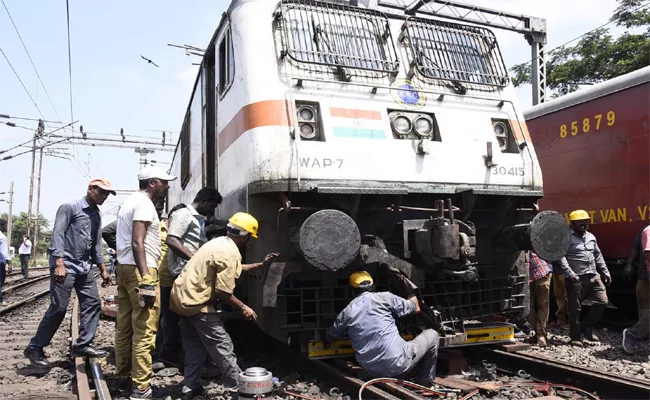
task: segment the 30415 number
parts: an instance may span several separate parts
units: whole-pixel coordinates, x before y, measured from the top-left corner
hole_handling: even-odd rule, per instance
[[[497,166],[493,166],[492,169],[492,175],[503,175],[520,176],[524,176],[524,167],[513,167]]]
[[[602,113],[596,115],[591,118],[587,117],[580,120],[573,121],[569,124],[564,124],[560,126],[560,137],[563,139],[569,136],[576,136],[579,132],[588,133],[592,131],[599,131],[604,124],[610,127],[615,125],[616,119],[616,115],[614,111],[610,111],[605,114],[606,120],[603,120],[604,115]]]

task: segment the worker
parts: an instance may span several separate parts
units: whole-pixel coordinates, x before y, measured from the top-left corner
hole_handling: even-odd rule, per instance
[[[622,345],[625,352],[629,354],[635,354],[634,345],[636,341],[647,339],[650,335],[650,310],[646,308],[640,314],[638,322],[631,328],[628,328],[623,331]],[[646,226],[641,232],[639,236],[639,242],[640,246],[638,247],[646,274],[646,276],[650,275],[650,226]]]
[[[159,319],[159,277],[158,266],[161,255],[160,222],[154,203],[166,197],[169,187],[169,182],[177,179],[157,167],[147,166],[142,169],[138,175],[139,186],[140,190],[134,193],[122,204],[117,217],[117,251],[119,264],[116,269],[118,292],[118,311],[115,338],[115,352],[116,376],[122,380],[118,384],[122,390],[127,385],[130,372],[132,387],[130,399],[147,399],[165,396],[164,392],[150,385],[152,374],[152,356]]]
[[[547,332],[546,328],[549,312],[549,301],[551,280],[553,275],[551,264],[539,257],[534,251],[529,251],[529,274],[531,306],[527,319],[535,331],[535,335],[528,341],[540,347],[547,347]]]
[[[641,237],[647,226],[640,230],[633,243],[628,260],[624,269],[624,279],[629,283],[633,282],[634,270],[633,263],[634,265],[636,260],[638,262],[637,266],[636,297],[638,314],[638,318],[641,319],[646,310],[650,309],[650,283],[645,260],[644,253],[641,249]]]
[[[21,271],[25,279],[29,278],[28,266],[32,251],[32,243],[29,239],[28,236],[24,235],[23,240],[19,249],[19,256],[21,264]]]
[[[24,350],[24,354],[35,368],[49,368],[50,364],[44,353],[43,348],[49,345],[67,312],[70,297],[73,287],[79,300],[80,312],[79,337],[72,346],[72,356],[104,357],[109,354],[105,351],[96,349],[91,346],[99,323],[101,305],[94,273],[90,271],[94,263],[98,266],[103,281],[102,286],[106,287],[112,282],[104,263],[102,252],[101,225],[101,214],[98,206],[102,205],[110,194],[116,194],[109,181],[102,179],[94,179],[89,182],[86,195],[79,200],[61,205],[57,210],[49,253],[50,281],[50,305],[38,327],[35,335]]]
[[[571,244],[568,252],[558,265],[566,279],[568,298],[568,310],[571,345],[583,347],[582,334],[589,341],[599,341],[598,337],[593,333],[593,327],[601,318],[608,302],[605,285],[609,286],[611,282],[611,277],[594,235],[588,231],[590,216],[585,210],[576,210],[570,213],[571,234]],[[581,302],[586,299],[590,299],[592,304],[588,315],[584,321],[580,322]]]
[[[179,275],[189,260],[207,240],[205,227],[207,218],[214,215],[216,207],[222,202],[222,197],[216,188],[207,187],[200,190],[196,195],[193,202],[174,211],[169,218],[169,230],[167,236],[166,243],[170,250],[166,267],[169,279],[161,280],[161,313],[163,317],[162,326],[163,333],[162,346],[158,359],[167,366],[177,366],[182,360],[177,344],[180,340],[179,331],[179,317],[169,310],[169,299],[174,279]]]
[[[167,267],[168,253],[168,248],[166,244],[166,240],[168,229],[168,218],[163,218],[165,198],[159,198],[155,203],[156,211],[160,221],[159,231],[161,244],[161,256],[158,263],[159,279],[159,284],[162,288],[163,282],[167,282],[170,278]],[[163,336],[161,327],[162,315],[162,310],[159,314],[158,329],[156,333],[155,346],[152,353],[152,369],[156,371],[165,367],[159,360],[160,349],[162,348],[162,344]],[[161,304],[162,306],[163,299],[162,290],[161,291]]]
[[[233,295],[236,280],[242,272],[270,265],[277,254],[268,254],[261,263],[242,265],[240,249],[251,237],[257,238],[258,222],[254,217],[246,213],[238,212],[231,217],[227,226],[227,236],[214,238],[197,250],[174,282],[171,294],[170,305],[171,310],[181,316],[181,329],[184,351],[184,379],[182,383],[182,395],[184,399],[190,399],[205,392],[201,385],[200,371],[208,355],[221,369],[223,384],[232,396],[237,392],[241,370],[238,365],[231,338],[225,330],[224,325],[215,308],[217,302],[231,306],[240,311],[247,320],[256,320],[257,316],[255,312]]]
[[[438,333],[432,329],[426,329],[411,341],[407,342],[400,335],[394,319],[420,313],[420,305],[415,294],[406,299],[388,292],[374,292],[374,282],[372,277],[366,270],[350,274],[349,283],[356,296],[337,317],[333,325],[327,329],[325,339],[327,347],[333,339],[348,336],[355,351],[356,359],[369,377],[395,377],[399,378],[410,377],[416,383],[429,387],[435,378],[436,366],[439,338]]]
[[[0,222],[1,226],[0,227],[0,305],[4,305],[2,290],[6,277],[6,275],[12,273],[11,259],[9,251],[9,241],[2,231],[6,231],[6,220],[2,219]]]

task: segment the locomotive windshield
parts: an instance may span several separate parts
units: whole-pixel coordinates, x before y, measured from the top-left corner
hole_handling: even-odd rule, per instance
[[[428,78],[494,86],[506,86],[508,82],[507,71],[504,64],[494,35],[488,30],[481,28],[450,23],[440,21],[411,18],[405,24],[403,30],[410,46],[410,55],[420,74]]]
[[[373,10],[363,10],[343,5],[310,1],[297,2],[286,0],[281,3],[281,14],[283,27],[285,54],[298,62],[329,66],[338,69],[353,69],[389,73],[397,73],[399,64],[390,32],[387,18],[382,14]]]

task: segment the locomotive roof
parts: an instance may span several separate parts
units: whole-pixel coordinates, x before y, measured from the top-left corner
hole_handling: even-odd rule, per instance
[[[645,83],[650,81],[650,66],[648,66],[629,73],[578,91],[561,97],[532,107],[524,111],[524,119],[529,120],[551,113],[607,95],[616,92]]]

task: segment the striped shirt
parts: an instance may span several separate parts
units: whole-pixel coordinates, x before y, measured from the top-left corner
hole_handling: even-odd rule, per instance
[[[540,258],[534,251],[529,251],[529,281],[533,282],[545,277],[552,272],[552,267],[550,263]]]

